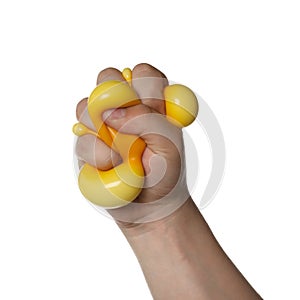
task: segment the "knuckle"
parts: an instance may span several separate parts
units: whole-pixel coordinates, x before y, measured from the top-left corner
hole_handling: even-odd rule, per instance
[[[134,75],[144,75],[151,74],[151,76],[160,77],[165,78],[166,76],[159,70],[153,66],[147,63],[140,63],[135,66],[132,71]]]
[[[128,117],[134,117],[141,116],[145,115],[150,114],[153,112],[151,108],[148,106],[144,104],[138,104],[140,105],[133,106],[132,109],[131,116]]]
[[[84,157],[88,149],[87,149],[86,136],[81,136],[80,138],[79,136],[76,142],[75,151],[76,156],[81,159],[84,159]]]
[[[95,161],[96,166],[100,169],[102,170],[106,170],[110,169],[112,165],[112,161],[111,154],[107,151],[106,150],[103,154],[101,151],[101,155],[97,150],[96,154]]]
[[[136,65],[133,69],[133,71],[137,72],[148,71],[156,70],[153,66],[147,63],[140,63]]]
[[[105,79],[111,79],[114,75],[119,74],[119,70],[115,68],[110,67],[108,68],[107,68],[99,72],[97,79],[97,82],[101,81],[105,81]]]
[[[79,101],[76,107],[76,116],[78,120],[80,119],[87,106],[87,99],[89,98],[83,98],[83,99]]]

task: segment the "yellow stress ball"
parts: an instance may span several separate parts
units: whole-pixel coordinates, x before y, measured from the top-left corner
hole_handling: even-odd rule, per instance
[[[73,131],[75,135],[80,136],[89,133],[98,137],[114,150],[119,153],[122,159],[121,164],[109,170],[103,171],[85,163],[80,170],[78,178],[78,185],[83,195],[90,201],[95,204],[105,208],[115,208],[124,206],[133,201],[140,193],[143,187],[144,181],[144,171],[142,163],[142,155],[146,145],[142,139],[133,135],[122,134],[107,126],[103,121],[101,116],[104,111],[121,107],[127,107],[141,103],[135,91],[130,86],[132,76],[130,68],[126,68],[123,72],[123,76],[129,83],[114,80],[101,83],[93,90],[88,100],[87,108],[91,119],[96,129],[96,133],[79,122],[73,126]],[[166,87],[164,91],[166,114],[168,120],[178,127],[185,127],[192,123],[197,115],[198,111],[198,103],[195,94],[188,88],[179,84],[175,84]]]

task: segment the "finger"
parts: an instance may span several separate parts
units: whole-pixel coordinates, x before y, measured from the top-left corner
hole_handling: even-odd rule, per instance
[[[83,98],[77,105],[76,111],[76,115],[78,120],[79,121],[89,128],[93,130],[95,130],[94,126],[91,120],[87,110],[87,102],[88,98]],[[97,81],[97,85],[98,85],[102,82],[110,80],[114,80],[125,81],[125,80],[120,71],[114,68],[108,68],[103,70],[98,74]]]
[[[83,161],[97,168],[102,170],[106,170],[110,169],[120,163],[121,160],[119,155],[115,152],[103,142],[92,135],[88,134],[78,137],[75,148],[75,152],[77,157],[78,157],[79,161]]]
[[[182,133],[180,129],[169,122],[164,115],[158,113],[147,105],[141,104],[125,108],[121,108],[104,112],[103,117],[108,125],[120,132],[139,136],[143,138],[147,144],[147,147],[153,151],[153,153],[162,154],[166,156],[174,147],[178,147],[178,151],[182,151]]]
[[[86,126],[92,130],[95,131],[95,128],[91,119],[88,113],[87,106],[87,102],[88,98],[84,98],[77,104],[76,111],[76,116],[78,121]]]
[[[123,77],[121,72],[117,69],[113,68],[107,68],[103,70],[98,74],[97,81],[97,85],[98,85],[103,82],[107,81],[112,80],[126,81],[124,77]]]
[[[85,97],[87,98],[84,98],[80,101],[78,103],[76,109],[76,114],[77,120],[80,120],[81,116],[86,108],[87,104],[87,99],[89,98]]]
[[[134,67],[132,74],[133,79],[132,84],[133,87],[144,104],[154,109],[161,114],[165,114],[165,108],[163,92],[164,88],[168,85],[168,81],[166,77],[162,72],[150,65],[145,63],[143,63]]]

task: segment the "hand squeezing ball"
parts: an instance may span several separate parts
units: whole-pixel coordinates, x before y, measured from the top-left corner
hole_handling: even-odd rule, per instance
[[[115,151],[119,153],[122,159],[122,163],[109,170],[103,171],[85,163],[80,170],[78,178],[78,185],[83,195],[90,201],[95,204],[105,208],[115,208],[125,206],[137,198],[143,188],[144,182],[144,171],[142,161],[142,156],[146,145],[142,138],[132,135],[128,135],[118,132],[112,128],[108,127],[102,119],[103,112],[107,110],[136,105],[142,103],[135,91],[131,86],[131,81],[132,77],[130,69],[126,68],[122,73],[127,82],[113,80],[104,82],[98,85],[92,92],[88,99],[87,105],[87,109],[96,131],[91,130],[81,123],[78,123],[73,126],[73,131],[75,135],[80,136],[87,134],[92,134],[104,142]],[[176,126],[181,127],[187,126],[193,122],[198,112],[198,104],[197,99],[193,92],[188,88],[180,84],[168,85],[164,90],[165,109],[167,119]]]

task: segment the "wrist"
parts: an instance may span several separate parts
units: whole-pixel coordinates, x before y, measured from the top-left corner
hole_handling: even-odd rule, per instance
[[[150,222],[140,223],[136,223],[122,222],[115,220],[118,226],[125,236],[129,239],[133,239],[144,236],[157,234],[160,235],[166,234],[167,231],[172,230],[176,230],[176,228],[184,225],[189,219],[192,212],[199,212],[191,197],[188,197],[186,201],[181,203],[181,205],[174,211],[170,214],[160,219]]]

